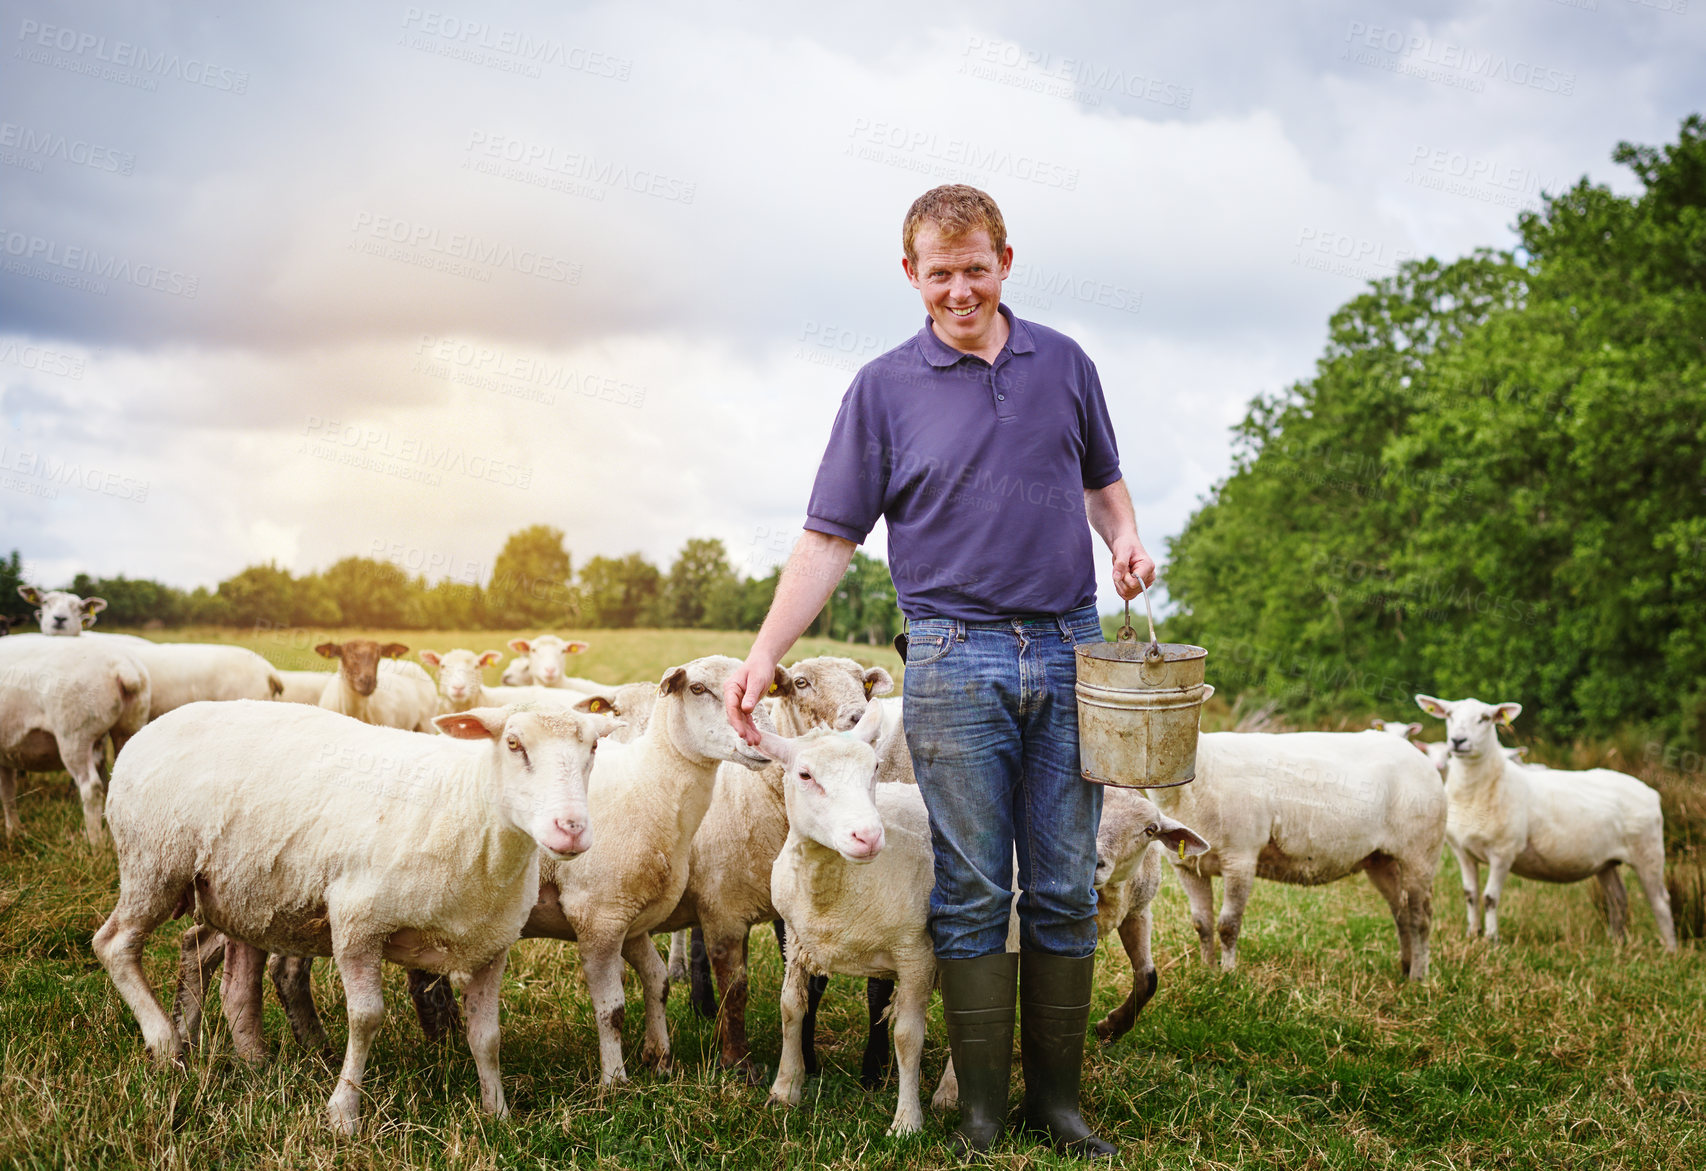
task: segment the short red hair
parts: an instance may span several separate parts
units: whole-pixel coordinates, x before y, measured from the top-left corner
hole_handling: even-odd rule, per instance
[[[955,239],[981,229],[987,231],[997,257],[1003,256],[1006,248],[1006,231],[1003,217],[994,200],[981,190],[963,183],[935,187],[914,200],[903,222],[903,251],[909,262],[916,266],[918,262],[915,245],[917,230],[926,222],[934,224],[945,239]]]

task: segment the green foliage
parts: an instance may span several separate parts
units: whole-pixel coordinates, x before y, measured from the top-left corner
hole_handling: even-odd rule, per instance
[[[32,609],[18,594],[19,586],[29,584],[24,580],[21,553],[15,549],[6,557],[0,557],[0,615],[26,620],[26,625]]]
[[[419,598],[419,588],[397,564],[363,557],[348,557],[335,562],[322,576],[324,587],[346,624],[364,626],[392,624],[408,628],[418,628],[426,625]]]
[[[721,539],[691,538],[685,542],[662,585],[662,625],[685,627],[712,626],[707,617],[726,618],[739,613],[738,578],[728,559],[725,547]]]
[[[500,625],[543,628],[575,622],[580,608],[571,586],[572,562],[565,548],[563,531],[540,523],[510,534],[494,565],[492,579],[487,588],[487,604],[493,621]]]
[[[1209,647],[1216,686],[1274,697],[1294,711],[1403,714],[1416,691],[1524,702],[1533,730],[1565,736],[1646,723],[1700,743],[1706,729],[1706,639],[1698,614],[1706,589],[1706,345],[1706,123],[1691,116],[1669,148],[1619,146],[1614,158],[1634,169],[1645,190],[1630,198],[1584,181],[1521,218],[1518,256],[1481,251],[1453,262],[1411,261],[1336,312],[1314,378],[1254,401],[1236,432],[1235,466],[1172,543],[1167,585],[1179,608],[1168,635]]]
[[[642,615],[656,606],[662,583],[662,574],[637,551],[620,558],[593,556],[581,569],[579,581],[584,623],[589,626],[605,628],[620,628],[638,625]]]

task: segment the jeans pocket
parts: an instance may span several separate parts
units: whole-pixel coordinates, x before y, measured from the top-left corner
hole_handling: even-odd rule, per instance
[[[952,648],[954,640],[946,635],[920,634],[914,629],[908,637],[907,667],[927,666],[940,661],[947,656]]]

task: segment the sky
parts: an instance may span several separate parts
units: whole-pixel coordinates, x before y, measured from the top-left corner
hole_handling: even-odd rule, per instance
[[[1144,540],[1157,559],[1231,463],[1231,431],[1251,399],[1311,375],[1333,310],[1407,258],[1512,246],[1517,213],[1585,177],[1629,193],[1634,178],[1609,160],[1618,141],[1666,144],[1706,97],[1706,1],[1526,0],[1405,5],[1103,4],[742,4],[89,4],[5,2],[0,23],[0,550],[21,549],[31,579],[58,586],[80,571],[209,586],[259,561],[305,574],[351,554],[385,559],[433,579],[486,577],[506,534],[536,522],[561,528],[574,560],[638,551],[665,567],[688,537],[721,537],[740,571],[763,575],[797,537],[822,446],[853,371],[920,328],[924,309],[900,271],[899,225],[912,199],[940,182],[973,182],[1001,204],[1017,261],[1003,298],[1018,315],[1067,332],[1098,364]]]

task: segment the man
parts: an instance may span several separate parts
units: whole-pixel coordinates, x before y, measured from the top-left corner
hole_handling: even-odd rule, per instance
[[[1115,587],[1129,600],[1155,573],[1138,535],[1096,369],[1075,342],[1051,329],[1015,318],[999,301],[1013,258],[1000,212],[989,195],[966,185],[933,188],[914,203],[903,224],[903,272],[922,296],[929,318],[916,337],[862,367],[842,402],[810,499],[807,521],[749,657],[724,688],[730,722],[752,743],[758,738],[749,716],[773,677],[776,663],[815,617],[878,517],[886,518],[891,571],[909,624],[903,702],[905,735],[931,821],[935,869],[929,919],[960,1096],[959,1145],[981,1151],[998,1139],[1006,1120],[1017,981],[1026,1124],[1062,1149],[1100,1158],[1114,1153],[1078,1113],[1078,1090],[1096,944],[1094,872],[1102,792],[1079,776],[1074,646],[1100,638],[1089,525],[1112,551]],[[1019,864],[1021,953],[1005,954],[1015,850]]]

